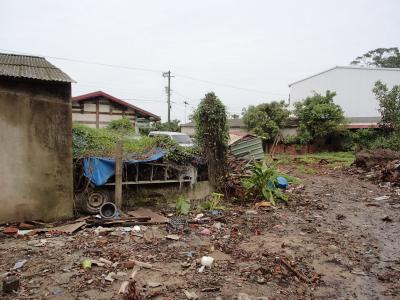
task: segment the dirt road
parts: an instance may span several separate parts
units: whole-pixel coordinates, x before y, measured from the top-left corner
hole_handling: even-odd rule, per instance
[[[97,235],[94,228],[86,228],[71,236],[35,236],[28,239],[2,238],[0,246],[0,273],[8,272],[18,259],[27,259],[26,265],[13,272],[20,278],[21,287],[17,293],[10,295],[2,294],[3,299],[122,299],[118,292],[122,282],[130,279],[132,268],[126,261],[133,259],[151,264],[153,268],[141,268],[136,275],[136,286],[144,293],[156,295],[153,299],[188,299],[183,290],[195,292],[199,299],[400,299],[400,240],[399,225],[400,197],[391,190],[380,187],[340,168],[335,170],[320,167],[312,175],[299,173],[287,165],[286,170],[296,173],[302,179],[304,187],[291,190],[288,206],[255,211],[252,207],[234,206],[229,208],[218,221],[210,221],[202,225],[191,225],[179,240],[166,239],[166,226],[153,226],[136,233],[130,229],[114,228],[111,232]],[[211,255],[215,260],[213,267],[199,273],[199,259],[204,255]],[[84,270],[81,261],[86,258],[93,260],[106,259],[112,262]],[[116,274],[112,282],[105,279],[111,271]],[[373,200],[383,194],[391,197],[383,200]],[[204,228],[210,229],[211,234],[202,234]]]

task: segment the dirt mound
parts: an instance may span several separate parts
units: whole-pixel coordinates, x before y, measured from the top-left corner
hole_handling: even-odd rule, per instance
[[[357,153],[356,154],[355,166],[366,169],[370,169],[376,166],[386,167],[387,164],[396,160],[400,160],[400,152],[391,150],[383,149],[378,149],[376,150],[363,150]]]
[[[356,156],[355,165],[365,170],[374,174],[374,178],[381,182],[390,182],[395,185],[400,185],[400,152],[396,151],[380,149],[378,150],[364,150],[357,153]]]

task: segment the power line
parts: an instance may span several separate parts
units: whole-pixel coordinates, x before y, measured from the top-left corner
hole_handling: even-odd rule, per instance
[[[62,60],[66,61],[86,64],[97,65],[114,68],[119,68],[123,69],[141,71],[157,73],[163,72],[162,70],[158,70],[140,67],[136,67],[121,65],[112,64],[97,62],[69,58],[53,56],[45,55],[33,54],[25,52],[9,50],[0,48],[0,51],[3,51],[11,53],[17,53],[25,55],[43,56],[48,58]],[[257,93],[267,95],[265,94],[280,96],[287,96],[287,94],[264,91],[260,90],[237,86],[229,84],[224,83],[220,83],[207,80],[186,75],[182,74],[176,74],[175,72],[175,76],[190,80],[195,81],[201,82],[209,84],[222,86],[234,89]]]
[[[224,83],[219,83],[194,77],[175,73],[177,78],[178,77],[179,77],[191,80],[196,81],[202,82],[215,85],[223,86],[234,89],[252,92],[263,94],[267,94],[281,96],[287,96],[286,94],[276,93],[269,92],[260,90],[253,89],[241,87],[236,86]]]
[[[102,66],[114,68],[118,68],[132,70],[150,72],[159,73],[163,71],[159,70],[158,70],[140,67],[136,67],[121,65],[111,64],[98,62],[82,60],[78,59],[69,58],[53,56],[39,54],[35,54],[24,52],[18,51],[14,51],[0,48],[0,51],[5,51],[11,53],[15,53],[24,55],[39,56],[45,57],[53,59],[60,60],[85,64],[97,65]]]

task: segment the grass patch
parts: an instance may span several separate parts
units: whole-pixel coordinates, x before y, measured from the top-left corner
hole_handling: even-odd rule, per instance
[[[322,160],[326,160],[327,162],[326,166],[333,168],[339,166],[349,166],[353,163],[355,159],[355,155],[351,152],[320,152],[322,153],[317,153],[301,155],[293,155],[293,156],[285,154],[277,155],[275,158],[275,163],[278,165],[284,165],[293,162],[299,163],[304,165],[315,164],[319,163]]]
[[[328,162],[328,166],[349,166],[353,163],[355,159],[355,155],[351,152],[322,152],[320,153],[308,154],[300,156],[300,161],[306,164],[318,163],[322,160],[326,160]]]
[[[297,168],[298,171],[305,174],[312,175],[316,174],[316,170],[312,168],[304,166],[305,165],[298,165]]]

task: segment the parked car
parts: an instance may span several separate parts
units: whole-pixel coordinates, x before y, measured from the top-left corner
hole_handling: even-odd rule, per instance
[[[193,142],[191,138],[186,134],[179,132],[159,131],[152,131],[149,133],[149,137],[162,136],[167,136],[171,138],[171,139],[175,141],[181,146],[185,147],[189,147],[193,146]]]

